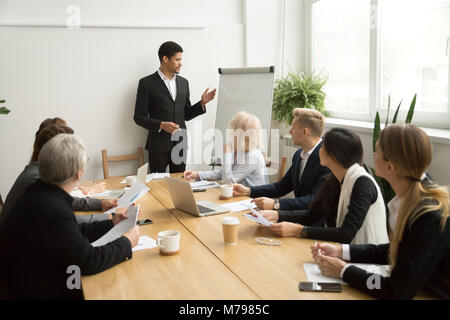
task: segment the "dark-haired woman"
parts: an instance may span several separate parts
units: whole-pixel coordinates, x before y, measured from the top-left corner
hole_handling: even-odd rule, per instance
[[[328,167],[331,173],[326,179],[321,189],[311,204],[308,210],[282,211],[265,210],[261,212],[269,220],[282,222],[274,224],[269,228],[278,235],[285,237],[293,236],[345,243],[360,244],[378,244],[388,242],[385,207],[381,192],[373,177],[362,167],[363,148],[359,136],[352,131],[340,128],[333,128],[325,134],[319,154],[321,165]],[[322,222],[325,226],[319,226]]]

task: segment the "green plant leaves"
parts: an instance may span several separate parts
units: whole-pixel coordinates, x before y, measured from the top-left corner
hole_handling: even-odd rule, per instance
[[[7,114],[11,111],[5,107],[0,107],[0,114]],[[0,100],[1,105],[2,104],[6,102],[6,100]]]
[[[416,102],[416,98],[417,94],[415,94],[410,106],[405,122],[406,123],[411,123],[414,112]]]
[[[290,125],[293,119],[292,110],[296,108],[308,108],[317,110],[326,116],[328,115],[324,105],[326,95],[323,91],[323,87],[326,83],[328,77],[323,77],[319,74],[315,73],[308,75],[304,73],[297,73],[289,72],[287,76],[278,80],[275,82],[276,86],[274,90],[272,114],[274,119],[284,122]]]
[[[394,117],[392,121],[392,123],[396,123],[398,114],[400,109],[401,104],[403,99],[402,99],[399,104],[394,115]]]
[[[380,126],[380,119],[379,112],[377,111],[374,124],[373,135],[373,152],[375,152],[376,148],[376,143],[378,139],[379,133],[381,129]]]

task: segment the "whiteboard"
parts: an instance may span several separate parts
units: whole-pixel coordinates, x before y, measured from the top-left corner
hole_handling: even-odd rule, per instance
[[[219,68],[219,72],[220,76],[215,128],[221,132],[224,138],[227,129],[231,120],[235,114],[241,111],[246,111],[255,115],[260,119],[264,134],[263,151],[267,150],[271,121],[274,79],[274,66],[268,67],[226,68]]]

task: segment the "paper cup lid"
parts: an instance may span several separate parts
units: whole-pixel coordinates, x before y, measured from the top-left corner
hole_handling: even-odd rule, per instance
[[[222,220],[222,224],[233,225],[238,225],[240,222],[238,218],[234,217],[224,217]]]

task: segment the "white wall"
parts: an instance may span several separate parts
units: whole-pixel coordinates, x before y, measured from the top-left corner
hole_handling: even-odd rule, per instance
[[[158,66],[157,49],[162,42],[173,39],[184,47],[184,63],[181,74],[190,80],[191,100],[194,104],[207,86],[218,87],[217,67],[229,67],[275,65],[276,69],[275,78],[286,75],[289,70],[307,71],[305,13],[304,0],[174,0],[167,4],[154,0],[33,0],[0,0],[0,99],[7,99],[7,106],[13,110],[9,115],[0,117],[0,193],[5,197],[16,177],[29,160],[35,133],[40,122],[45,118],[59,116],[66,120],[86,142],[90,159],[85,179],[102,179],[100,149],[105,148],[117,154],[132,152],[145,143],[146,130],[137,126],[132,120],[138,79],[156,71]],[[72,4],[80,6],[82,24],[162,25],[168,28],[82,28],[76,31],[65,28],[1,27],[1,23],[38,24],[65,24],[67,20],[67,7]],[[450,145],[434,143],[434,159],[429,172],[442,184],[450,184],[450,173],[447,162],[450,158]],[[188,129],[201,124],[204,130],[214,127],[217,98],[207,106],[209,112],[188,123]],[[363,129],[360,133],[366,152],[366,161],[371,165],[371,134]],[[126,174],[135,170],[136,164],[121,165],[111,169],[113,175]],[[288,158],[289,166],[293,150],[283,148],[283,140],[280,149]],[[187,167],[207,169],[205,165],[194,166]],[[179,25],[178,30],[169,27]]]
[[[197,29],[185,28],[174,29],[166,28],[133,29],[129,28],[83,28],[79,29],[31,27],[0,27],[0,96],[8,101],[6,105],[13,111],[8,115],[0,117],[0,148],[1,152],[0,193],[5,197],[16,177],[30,159],[35,133],[41,121],[46,118],[58,116],[65,119],[86,144],[90,159],[84,179],[101,179],[103,175],[101,167],[101,149],[105,148],[112,154],[132,153],[146,142],[146,131],[132,121],[138,80],[143,77],[156,71],[159,66],[157,51],[162,42],[169,40],[177,41],[184,49],[182,75],[190,81],[191,103],[197,102],[206,87],[218,87],[218,67],[240,67],[244,65],[244,32],[241,0],[214,1],[198,0],[193,1],[173,0],[168,4],[157,1],[121,1],[71,1],[49,0],[32,1],[16,0],[0,0],[0,23],[30,23],[65,24],[68,15],[66,11],[68,4],[80,5],[82,24],[102,23],[205,26]],[[216,99],[207,106],[207,113],[195,119],[197,125],[201,122],[204,130],[214,127]],[[111,167],[111,175],[127,174],[135,170],[138,164],[131,164]],[[196,125],[191,121],[188,127]]]

